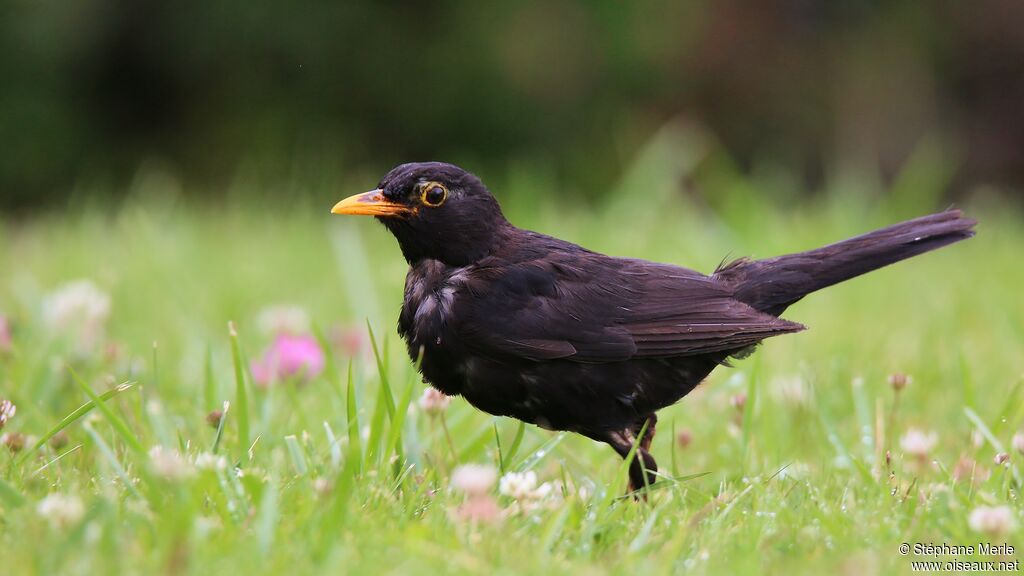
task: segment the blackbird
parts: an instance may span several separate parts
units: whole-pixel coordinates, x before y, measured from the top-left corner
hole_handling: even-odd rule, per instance
[[[472,405],[490,414],[513,417],[549,430],[571,431],[608,444],[624,459],[637,447],[628,472],[632,489],[641,488],[657,479],[657,465],[649,450],[656,430],[656,411],[682,399],[716,367],[749,353],[763,339],[806,329],[778,315],[807,294],[870,271],[972,236],[975,222],[956,209],[917,218],[815,250],[761,260],[740,259],[719,266],[710,276],[674,265],[604,255],[556,238],[518,228],[507,221],[494,197],[476,176],[450,163],[404,163],[388,172],[374,190],[344,199],[332,208],[334,214],[373,215],[394,235],[409,266],[398,326],[412,360],[418,361],[424,380],[446,395],[461,395]]]

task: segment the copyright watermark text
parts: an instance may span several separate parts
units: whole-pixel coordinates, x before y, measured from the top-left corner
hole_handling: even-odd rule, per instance
[[[1020,560],[1014,558],[1015,550],[1011,544],[1003,543],[954,544],[922,542],[912,543],[906,542],[899,545],[898,549],[899,555],[914,558],[911,562],[912,572],[1007,572],[1012,573],[1020,571]]]

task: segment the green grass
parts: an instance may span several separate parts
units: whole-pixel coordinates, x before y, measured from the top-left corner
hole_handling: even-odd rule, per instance
[[[0,561],[7,574],[120,573],[613,573],[908,572],[911,560],[896,551],[901,542],[965,544],[990,540],[969,530],[967,516],[976,506],[1007,504],[1021,518],[1019,467],[1024,456],[1014,453],[1010,468],[994,466],[993,457],[1024,424],[1020,389],[1024,367],[1023,233],[1019,213],[979,200],[964,206],[981,221],[978,238],[821,292],[794,306],[787,316],[811,327],[807,332],[771,340],[733,368],[722,368],[680,404],[662,412],[654,453],[668,476],[698,476],[657,485],[646,503],[621,498],[625,471],[610,449],[573,435],[558,435],[483,414],[455,398],[441,422],[414,408],[422,386],[394,330],[406,265],[392,239],[374,222],[330,217],[326,209],[354,183],[290,205],[235,201],[216,206],[181,203],[159,189],[138,191],[124,206],[109,210],[81,201],[63,212],[0,223],[0,312],[14,321],[14,350],[0,357],[0,398],[11,398],[19,410],[4,430],[36,437],[40,448],[15,455],[0,448]],[[545,181],[510,180],[499,186],[513,221],[611,253],[672,262],[710,271],[726,254],[764,256],[808,248],[935,208],[935,198],[916,190],[912,196],[863,198],[838,189],[811,203],[771,202],[755,193],[760,187],[719,166],[704,183],[722,194],[699,200],[673,195],[673,174],[655,151],[641,160],[607,203],[579,208],[559,199]],[[536,471],[543,481],[563,481],[591,492],[553,500],[551,506],[488,523],[460,522],[454,511],[465,499],[448,485],[454,467],[468,462]],[[254,387],[247,365],[270,341],[255,326],[260,309],[284,301],[309,309],[330,358],[323,374],[302,386]],[[42,312],[46,293],[76,278],[89,278],[111,295],[112,310],[103,345],[91,353],[44,327]],[[159,445],[191,457],[214,450],[230,464],[176,479],[157,466],[148,451]],[[79,497],[85,514],[70,524],[53,526],[36,509],[51,492]],[[898,439],[911,427],[936,431],[940,441],[924,464],[902,453]],[[366,334],[368,321],[375,345],[350,357],[328,342],[339,325]],[[960,457],[974,458],[988,479],[974,483],[952,474]],[[897,403],[885,378],[895,371],[914,375]],[[206,415],[230,402],[221,430],[207,424]],[[42,441],[60,429],[69,439],[59,451]],[[693,436],[685,449],[674,442],[673,429]],[[740,392],[748,396],[742,414],[729,403]],[[1024,545],[1020,531],[994,540]],[[985,441],[975,447],[971,431],[982,427]],[[794,382],[804,391],[803,402],[792,401]]]

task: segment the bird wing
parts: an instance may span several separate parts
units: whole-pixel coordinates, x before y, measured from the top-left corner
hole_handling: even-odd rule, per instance
[[[586,252],[557,255],[549,253],[543,257],[491,266],[484,263],[465,282],[455,300],[455,312],[450,323],[462,343],[475,353],[496,358],[512,357],[533,360],[567,359],[583,362],[611,362],[637,358],[680,357],[716,352],[733,352],[750,346],[768,337],[801,330],[805,327],[758,311],[733,298],[730,287],[689,269],[638,260],[620,259]]]

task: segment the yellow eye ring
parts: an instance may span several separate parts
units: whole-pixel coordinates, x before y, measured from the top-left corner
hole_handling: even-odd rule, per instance
[[[437,182],[428,182],[421,186],[421,202],[425,205],[431,207],[439,207],[446,201],[448,194],[448,190],[444,185]]]

